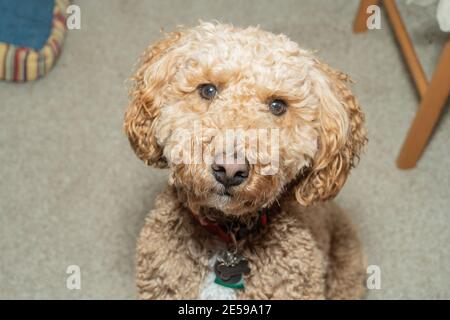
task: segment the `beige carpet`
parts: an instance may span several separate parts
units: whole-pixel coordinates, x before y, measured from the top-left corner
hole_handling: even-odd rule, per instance
[[[133,63],[146,45],[158,38],[160,28],[170,29],[177,24],[193,25],[199,20],[217,19],[243,26],[258,24],[276,33],[283,32],[306,48],[317,49],[319,56],[334,66],[349,73],[357,82],[354,89],[367,115],[370,143],[358,169],[354,172],[337,200],[350,214],[360,230],[369,262],[381,267],[381,289],[368,291],[368,298],[450,298],[450,252],[449,248],[450,200],[450,118],[447,111],[417,168],[409,171],[396,170],[394,161],[416,110],[417,98],[386,19],[382,17],[382,28],[360,36],[351,34],[351,24],[358,1],[341,0],[281,1],[98,1],[77,1],[81,8],[83,28],[69,32],[62,55],[55,68],[48,76],[34,83],[22,84],[0,83],[0,298],[135,298],[133,258],[136,237],[156,194],[165,184],[166,172],[146,168],[132,153],[121,127],[127,99],[124,81],[131,73]],[[433,10],[402,4],[401,8],[428,75],[432,72],[445,38],[438,29]],[[67,265],[80,265],[82,274],[82,289],[70,291],[65,286]]]

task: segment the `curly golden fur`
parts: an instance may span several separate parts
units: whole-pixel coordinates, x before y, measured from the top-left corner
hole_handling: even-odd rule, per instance
[[[137,281],[140,298],[197,298],[208,271],[208,263],[217,249],[217,239],[192,220],[191,213],[202,216],[213,210],[231,219],[247,219],[260,209],[278,203],[281,209],[262,232],[249,237],[242,249],[250,264],[252,272],[245,278],[246,289],[237,293],[239,298],[313,299],[318,298],[357,298],[363,294],[364,260],[360,244],[353,227],[336,205],[324,201],[333,198],[343,186],[367,139],[364,127],[364,116],[346,84],[348,77],[315,58],[311,52],[301,49],[284,35],[277,35],[252,27],[242,29],[222,24],[202,23],[197,27],[169,33],[164,39],[152,45],[144,52],[134,78],[130,104],[125,115],[125,131],[137,156],[149,165],[170,169],[171,174],[168,189],[158,197],[155,208],[149,215],[138,241],[137,258]],[[232,188],[224,195],[222,186],[214,178],[209,163],[194,161],[191,154],[187,155],[191,161],[180,163],[173,160],[175,146],[199,143],[207,149],[228,128],[245,130],[263,128],[279,130],[279,168],[276,174],[263,174],[268,162],[260,161],[251,164],[249,176],[244,183]],[[212,82],[219,90],[214,100],[202,99],[197,91],[200,85]],[[277,116],[268,111],[268,102],[281,98],[288,106],[284,114]],[[196,121],[206,128],[199,136],[194,133],[193,125]],[[246,147],[247,140],[235,148]],[[266,153],[255,157],[264,158]],[[181,128],[184,134],[177,134]]]

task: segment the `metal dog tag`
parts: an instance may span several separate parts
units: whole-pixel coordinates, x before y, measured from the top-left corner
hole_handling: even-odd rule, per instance
[[[238,289],[243,289],[244,287],[243,274],[246,274],[250,272],[250,269],[248,265],[248,261],[244,257],[235,255],[233,253],[227,251],[223,255],[219,256],[214,266],[215,275],[216,275],[215,283],[219,284],[226,287]]]

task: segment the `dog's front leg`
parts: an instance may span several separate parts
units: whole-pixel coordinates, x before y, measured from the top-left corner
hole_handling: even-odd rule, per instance
[[[142,230],[138,240],[137,251],[137,285],[139,298],[144,299],[197,299],[202,281],[208,269],[202,264],[207,264],[207,258],[205,253],[205,261],[194,259],[192,255],[202,250],[191,238],[187,224],[183,225],[178,212],[171,212],[161,209],[156,209],[151,212]]]
[[[261,245],[257,245],[243,254],[249,257],[251,271],[246,278],[245,290],[240,292],[238,299],[325,299],[325,282],[326,264],[324,254],[317,246],[308,230],[302,229],[297,226],[293,226],[289,229],[282,229],[282,224],[273,226],[270,231],[270,240]]]

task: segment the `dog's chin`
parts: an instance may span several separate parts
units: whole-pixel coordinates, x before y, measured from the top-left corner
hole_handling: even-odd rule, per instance
[[[226,194],[215,194],[217,195],[212,195],[209,199],[202,204],[202,207],[206,209],[211,209],[221,212],[224,216],[235,217],[241,217],[247,214],[254,212],[251,207],[246,206],[240,201],[233,199],[233,196]]]
[[[219,192],[214,192],[208,195],[200,205],[204,208],[210,208],[221,212],[223,215],[233,217],[241,217],[253,214],[263,207],[264,203],[260,202],[256,199],[251,200],[247,200],[244,196],[238,193],[230,191],[217,191]]]

